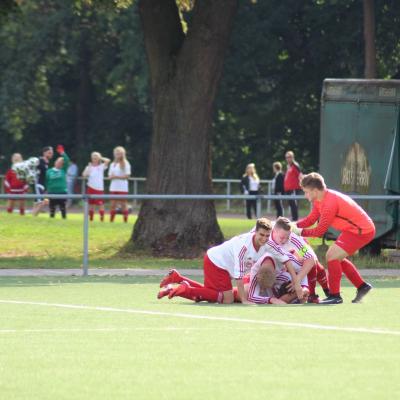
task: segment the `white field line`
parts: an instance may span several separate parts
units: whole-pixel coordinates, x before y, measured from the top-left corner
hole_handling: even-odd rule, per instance
[[[120,332],[143,331],[190,331],[199,330],[195,328],[169,327],[135,327],[131,328],[117,327],[105,327],[103,328],[52,328],[18,329],[0,329],[0,335],[5,334],[28,333],[70,333],[93,332]]]
[[[289,322],[277,321],[259,320],[228,317],[209,316],[192,314],[155,311],[108,307],[65,304],[27,301],[8,300],[0,300],[0,303],[7,304],[28,305],[69,309],[88,310],[110,312],[159,316],[180,318],[206,320],[251,324],[262,325],[279,326],[293,328],[300,328],[317,330],[334,331],[388,335],[393,335],[400,336],[400,331],[396,331],[379,328],[366,328],[344,327],[328,325],[324,325],[305,323]]]

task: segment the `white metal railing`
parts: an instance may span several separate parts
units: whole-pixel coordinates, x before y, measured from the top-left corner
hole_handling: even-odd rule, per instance
[[[60,199],[83,200],[83,211],[84,215],[83,232],[83,260],[82,267],[84,276],[88,276],[89,256],[89,199],[101,199],[108,200],[112,199],[129,200],[207,200],[243,200],[256,199],[257,203],[257,216],[261,216],[261,204],[263,200],[304,200],[304,196],[300,195],[215,195],[193,194],[189,195],[175,194],[170,194],[164,195],[160,194],[122,195],[91,195],[83,194],[77,195],[60,194],[62,195],[48,194],[38,195],[34,194],[16,195],[0,194],[0,199],[36,199],[40,198],[55,199]],[[349,195],[356,200],[373,200],[400,201],[400,195]]]
[[[239,185],[241,181],[240,179],[232,179],[216,178],[212,180],[213,184],[225,184],[225,194],[228,196],[236,192],[239,193],[240,189]],[[134,196],[139,194],[139,183],[142,182],[142,183],[146,182],[146,177],[131,177],[127,179],[129,180],[131,192]],[[80,194],[86,194],[86,183],[87,179],[81,176],[76,178],[79,183],[80,190]],[[260,180],[260,183],[267,186],[266,194],[271,196],[272,192],[272,180]],[[0,193],[4,195],[4,175],[0,175]],[[231,199],[228,198],[226,201],[226,210],[229,211],[231,210]],[[269,199],[267,202],[267,212],[271,212],[271,202]],[[232,190],[232,186],[236,184],[237,191]],[[135,198],[132,205],[137,206],[137,201]],[[110,179],[107,177],[103,178],[107,181]]]

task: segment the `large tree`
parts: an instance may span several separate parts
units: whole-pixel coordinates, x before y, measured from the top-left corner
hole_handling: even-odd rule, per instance
[[[233,21],[237,6],[237,0],[206,0],[196,1],[185,30],[181,15],[175,0],[141,0],[139,6],[150,73],[151,89],[153,109],[153,130],[147,178],[147,192],[169,194],[206,194],[212,192],[210,158],[210,133],[213,105],[223,66],[224,55],[228,45]],[[159,200],[143,202],[132,236],[135,247],[152,249],[154,254],[190,257],[198,256],[201,251],[214,244],[222,241],[223,237],[217,222],[214,203],[210,201],[166,201]]]
[[[377,77],[377,61],[376,57],[375,36],[375,5],[374,0],[363,0],[364,34],[365,62],[365,66],[364,77],[367,79],[373,79]]]

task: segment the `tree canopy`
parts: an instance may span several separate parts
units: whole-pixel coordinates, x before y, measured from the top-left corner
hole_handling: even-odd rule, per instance
[[[126,146],[136,175],[146,176],[151,133],[151,105],[149,95],[149,75],[137,2],[123,1],[115,8],[114,2],[100,1],[25,0],[3,2],[0,11],[0,167],[4,172],[12,152],[19,151],[26,157],[39,153],[41,146],[63,142],[83,169],[90,151],[95,149],[110,155],[110,149],[117,144]],[[239,4],[229,48],[214,110],[211,135],[212,145],[212,171],[214,177],[233,177],[241,175],[246,164],[251,161],[255,162],[262,177],[271,177],[271,162],[283,159],[284,151],[290,148],[297,153],[299,161],[308,169],[318,167],[319,101],[322,81],[325,77],[344,78],[361,78],[364,72],[363,21],[362,2],[354,0],[272,0],[268,1],[242,0]],[[377,78],[399,77],[400,53],[400,3],[395,0],[375,0],[377,68]],[[183,23],[190,22],[193,13],[191,0],[180,9]]]

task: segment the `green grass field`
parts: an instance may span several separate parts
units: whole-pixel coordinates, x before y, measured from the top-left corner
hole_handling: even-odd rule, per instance
[[[0,212],[0,268],[80,268],[82,263],[82,252],[83,222],[81,214],[69,214],[67,220],[62,220],[59,215],[52,221],[47,214],[42,214],[38,217],[13,215]],[[129,241],[131,235],[135,217],[131,217],[128,224],[123,224],[121,216],[117,216],[116,222],[112,224],[108,222],[101,223],[97,220],[89,225],[89,253],[90,267],[105,268],[168,268],[172,265],[182,268],[199,268],[203,264],[201,259],[188,260],[159,258],[155,259],[151,257],[126,255],[118,253],[122,246]],[[235,218],[219,218],[220,225],[226,238],[248,231],[254,226],[254,220]],[[373,259],[369,258],[357,259],[357,264],[363,267],[397,268],[398,266],[384,258]],[[312,243],[316,249],[321,243],[321,239],[314,239]]]
[[[195,304],[183,299],[157,300],[158,279],[152,278],[0,278],[0,398],[5,399],[191,399],[292,399],[300,400],[319,399],[397,399],[400,392],[400,312],[399,279],[374,280],[375,289],[366,298],[364,304],[350,304],[354,289],[344,287],[345,304],[337,306],[258,306]]]

